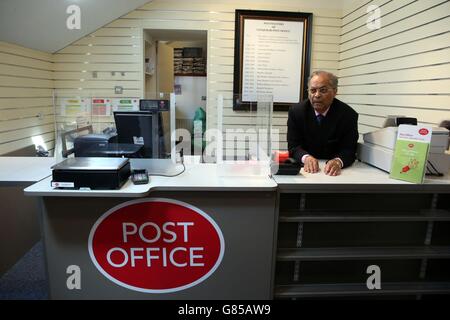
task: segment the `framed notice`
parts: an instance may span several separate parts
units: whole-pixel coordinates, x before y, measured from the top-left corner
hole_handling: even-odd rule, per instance
[[[274,111],[287,111],[291,104],[298,103],[307,97],[307,79],[309,75],[310,66],[312,13],[286,12],[243,10],[236,10],[235,33],[235,53],[234,57],[233,110],[249,110],[251,105],[256,105],[259,96],[273,96]]]

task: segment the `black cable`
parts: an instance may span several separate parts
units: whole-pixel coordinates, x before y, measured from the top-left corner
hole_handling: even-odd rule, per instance
[[[429,172],[428,171],[427,175],[438,176],[440,177],[444,175],[444,174],[438,171],[430,160],[427,160],[427,165],[428,163],[430,165],[435,172],[433,173],[428,166],[428,164],[427,167],[426,167]]]
[[[437,174],[444,175],[438,171],[430,160],[427,160],[427,161],[435,171]]]

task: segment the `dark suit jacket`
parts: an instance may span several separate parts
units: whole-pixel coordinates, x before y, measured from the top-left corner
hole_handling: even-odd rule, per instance
[[[309,154],[314,157],[320,159],[332,159],[338,157],[343,161],[344,167],[350,166],[354,162],[356,154],[357,142],[359,137],[357,124],[358,114],[348,105],[335,98],[320,126],[317,122],[314,110],[308,99],[290,107],[287,125],[288,125],[287,139],[290,156],[299,161],[305,154]]]

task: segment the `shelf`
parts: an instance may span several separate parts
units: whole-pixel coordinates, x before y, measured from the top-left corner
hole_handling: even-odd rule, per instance
[[[301,222],[376,222],[380,221],[384,222],[391,221],[414,221],[418,222],[435,221],[450,221],[450,211],[437,209],[433,210],[422,210],[419,212],[396,212],[391,214],[386,212],[356,212],[353,214],[350,212],[343,213],[339,212],[309,211],[302,211],[300,216],[300,211],[290,211],[284,210],[280,212],[279,222],[294,222],[292,223]]]
[[[386,295],[405,295],[428,294],[450,294],[450,282],[417,282],[415,283],[382,283],[380,290],[369,290],[365,284],[315,284],[293,285],[280,285],[275,287],[275,298],[289,298],[312,297],[327,297],[350,296],[363,296]]]
[[[429,247],[347,247],[325,248],[307,248],[285,249],[277,249],[277,261],[326,261],[347,260],[394,259],[421,259],[425,258],[432,259],[446,259],[450,258],[450,247],[443,246]]]
[[[206,72],[205,74],[180,74],[175,73],[174,76],[183,76],[198,77],[205,77],[207,76]]]

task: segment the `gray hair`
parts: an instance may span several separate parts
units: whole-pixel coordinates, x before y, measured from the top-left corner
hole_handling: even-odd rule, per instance
[[[326,71],[320,70],[316,71],[315,71],[309,76],[308,81],[308,87],[309,85],[311,80],[314,76],[325,75],[328,77],[330,85],[333,89],[337,89],[338,85],[338,78],[332,73]]]

